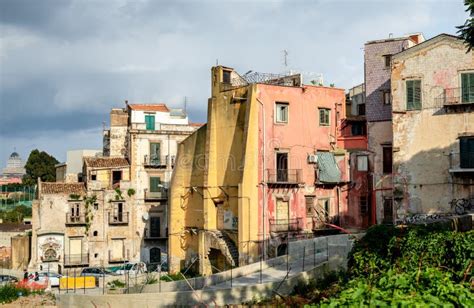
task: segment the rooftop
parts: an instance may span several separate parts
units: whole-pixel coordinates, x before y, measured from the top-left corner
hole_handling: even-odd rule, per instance
[[[128,104],[128,106],[131,110],[140,111],[147,111],[164,112],[168,112],[170,111],[166,104]]]
[[[42,182],[40,186],[41,188],[40,194],[77,194],[79,195],[85,193],[85,188],[84,183],[69,183],[49,182]]]
[[[32,225],[31,224],[15,223],[0,223],[0,232],[21,232],[32,229]]]
[[[124,167],[128,167],[129,165],[128,161],[124,158],[118,157],[84,157],[84,161],[87,167],[98,168],[111,168]]]

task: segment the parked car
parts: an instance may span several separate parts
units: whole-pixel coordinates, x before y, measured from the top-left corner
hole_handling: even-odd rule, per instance
[[[105,275],[117,275],[117,274],[107,269],[99,267],[87,267],[89,268],[84,268],[81,272],[80,276],[86,276],[101,277]]]
[[[146,264],[142,262],[137,262],[139,263],[127,263],[119,267],[115,272],[117,274],[122,275],[126,273],[126,272],[130,275],[135,275],[145,273],[147,272],[147,268]]]
[[[62,275],[55,273],[49,272],[40,272],[39,275],[39,281],[41,282],[45,282],[49,279],[51,287],[59,287],[60,281],[60,277],[61,279]]]
[[[16,283],[18,282],[18,278],[15,277],[10,275],[0,275],[0,285],[5,285],[11,283]]]

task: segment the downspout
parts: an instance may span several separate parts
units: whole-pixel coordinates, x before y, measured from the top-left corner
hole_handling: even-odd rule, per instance
[[[262,217],[263,239],[263,248],[262,246],[263,254],[263,258],[264,260],[266,255],[266,251],[265,236],[266,236],[265,223],[266,201],[267,203],[266,190],[265,172],[266,164],[266,127],[265,123],[266,123],[265,111],[265,107],[263,103],[257,98],[256,99],[262,107],[263,127],[263,146],[262,153],[263,157],[262,164],[262,179],[261,186],[263,190],[263,196]]]

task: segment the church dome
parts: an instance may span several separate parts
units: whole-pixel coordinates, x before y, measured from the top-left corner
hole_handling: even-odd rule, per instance
[[[10,156],[10,158],[19,158],[20,157],[18,153],[17,152],[13,152]]]

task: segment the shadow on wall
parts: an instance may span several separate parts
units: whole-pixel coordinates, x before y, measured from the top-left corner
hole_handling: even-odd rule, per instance
[[[470,199],[474,199],[474,141],[470,150],[460,153],[460,143],[458,140],[447,147],[421,151],[410,157],[404,157],[402,151],[394,151],[394,163],[393,168],[394,176],[393,201],[395,219],[401,219],[412,214],[453,213],[451,203],[453,199],[459,199],[463,198]]]

